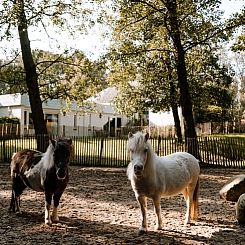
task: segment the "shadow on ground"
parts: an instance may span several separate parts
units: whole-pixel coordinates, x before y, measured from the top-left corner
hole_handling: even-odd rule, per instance
[[[162,199],[162,214],[164,225],[164,229],[160,231],[154,231],[155,218],[151,201],[148,206],[148,222],[149,230],[147,234],[139,236],[138,229],[140,222],[140,211],[129,182],[126,176],[126,169],[70,167],[70,182],[62,198],[60,206],[60,222],[51,226],[44,225],[44,197],[42,193],[37,193],[27,189],[21,199],[22,214],[17,215],[7,212],[11,194],[11,186],[8,167],[3,164],[0,168],[0,213],[1,217],[0,228],[0,244],[7,244],[240,244],[245,243],[244,235],[244,228],[236,224],[234,203],[227,203],[219,198],[218,193],[220,189],[230,176],[241,173],[239,170],[215,169],[203,169],[201,177],[200,202],[200,220],[187,227],[183,226],[185,208],[185,202],[181,196]]]

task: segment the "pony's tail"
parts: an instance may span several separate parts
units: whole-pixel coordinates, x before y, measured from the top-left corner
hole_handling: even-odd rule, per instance
[[[194,191],[193,196],[193,200],[192,204],[191,209],[192,218],[195,220],[198,219],[199,211],[198,202],[199,194],[200,182],[200,178],[198,178]]]
[[[15,193],[13,189],[13,186],[12,188],[11,201],[10,200],[9,212],[15,212],[16,210],[16,202]]]
[[[11,200],[9,208],[9,212],[12,212],[10,211],[15,212],[16,210],[16,199],[15,188],[16,178],[16,174],[13,173],[12,168],[11,170],[11,179],[12,187]]]

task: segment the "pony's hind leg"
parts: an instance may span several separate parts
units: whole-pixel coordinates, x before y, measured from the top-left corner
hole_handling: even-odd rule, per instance
[[[141,225],[139,229],[139,234],[146,233],[147,231],[147,213],[146,215],[147,209],[147,198],[144,196],[139,196],[137,197],[136,197],[140,205],[141,211],[142,221]]]
[[[12,180],[12,191],[11,200],[10,204],[9,211],[21,213],[20,206],[20,196],[23,192],[23,191],[26,187],[26,186],[20,178],[19,175],[18,177],[14,177]]]
[[[191,217],[193,220],[197,220],[199,215],[198,199],[199,197],[199,187],[200,179],[198,178],[194,191],[193,196],[193,201],[191,207]]]
[[[187,187],[183,190],[182,194],[183,193],[186,203],[186,211],[184,225],[186,225],[190,223],[191,206],[192,200],[192,194],[190,196],[190,192],[192,193],[190,189],[191,188]]]
[[[184,224],[186,225],[190,223],[191,219],[195,221],[198,217],[198,202],[199,184],[199,178],[193,185],[193,183],[186,187],[184,191],[182,192],[185,198],[186,202],[187,209],[186,213],[185,222]]]
[[[57,193],[53,195],[54,204],[52,214],[52,222],[58,222],[59,220],[58,213],[58,209],[59,203],[62,193]]]
[[[157,230],[161,230],[162,228],[162,223],[161,212],[161,208],[160,203],[161,197],[157,197],[153,199],[155,213],[157,217],[156,231]]]

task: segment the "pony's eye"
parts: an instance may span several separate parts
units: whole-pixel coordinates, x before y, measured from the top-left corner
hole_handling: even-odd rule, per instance
[[[146,148],[145,147],[144,152],[147,153],[148,149]]]

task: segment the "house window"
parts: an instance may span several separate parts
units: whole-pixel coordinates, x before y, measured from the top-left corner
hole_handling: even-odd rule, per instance
[[[117,117],[117,128],[120,128],[122,123],[121,120],[121,118],[119,117]]]
[[[24,125],[27,125],[27,111],[24,111]]]
[[[77,114],[74,114],[74,128],[78,127],[77,126]]]
[[[32,113],[29,113],[29,125],[33,125],[33,122]]]

